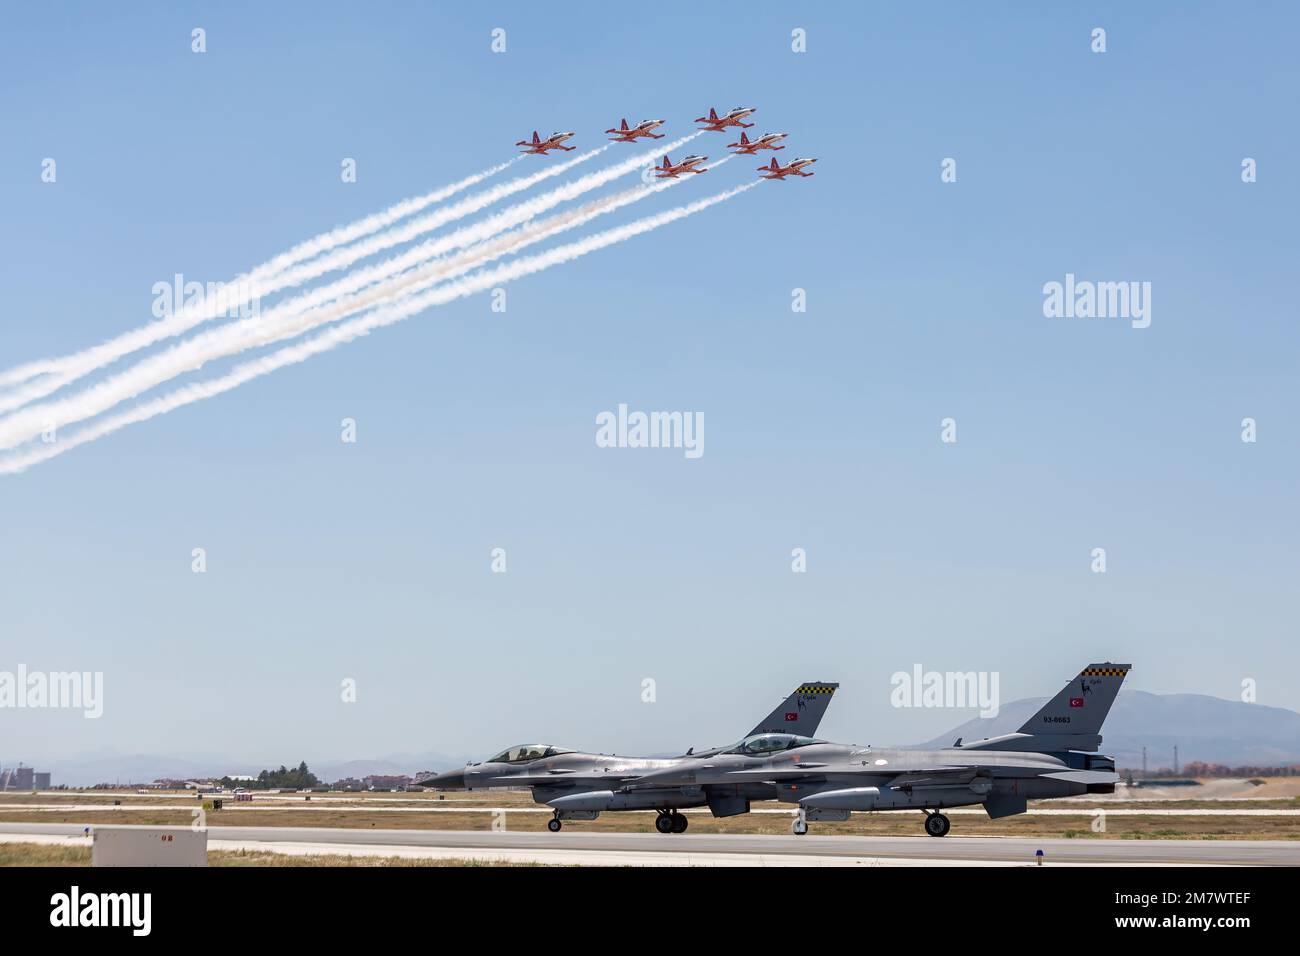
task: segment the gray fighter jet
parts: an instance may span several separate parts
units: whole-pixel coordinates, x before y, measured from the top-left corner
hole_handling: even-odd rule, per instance
[[[634,758],[577,751],[545,744],[513,746],[488,760],[417,781],[416,786],[440,790],[472,790],[529,786],[535,800],[556,810],[547,828],[558,833],[564,820],[595,820],[602,811],[635,810],[657,810],[656,829],[661,833],[683,833],[687,827],[687,817],[677,811],[684,808],[708,806],[716,817],[748,812],[750,799],[776,799],[776,787],[761,782],[713,787],[671,784],[629,790],[630,785],[646,774],[704,761],[730,750],[726,747],[669,758]],[[751,738],[781,731],[815,733],[839,683],[829,682],[808,682],[801,685],[745,736]]]
[[[807,833],[807,821],[845,821],[852,811],[919,810],[925,813],[925,832],[934,837],[946,836],[951,825],[942,808],[982,804],[991,819],[1025,812],[1028,799],[1054,798],[1091,793],[1113,793],[1117,778],[1113,759],[1096,753],[1101,743],[1100,728],[1131,665],[1102,663],[1089,665],[1015,733],[936,750],[888,749],[830,743],[787,734],[760,734],[706,758],[651,771],[625,785],[621,792],[630,798],[643,788],[694,787],[717,794],[759,783],[774,788],[779,800],[799,806],[794,833]]]

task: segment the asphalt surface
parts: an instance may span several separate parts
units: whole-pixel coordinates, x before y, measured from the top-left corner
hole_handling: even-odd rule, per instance
[[[423,847],[451,851],[518,851],[523,853],[568,850],[598,862],[601,853],[626,859],[629,854],[683,854],[707,856],[890,859],[944,863],[1035,863],[1036,850],[1043,849],[1046,863],[1124,865],[1217,864],[1240,865],[1300,865],[1300,843],[1287,841],[1108,840],[1087,838],[1077,840],[970,837],[872,837],[821,835],[789,836],[729,834],[682,834],[582,832],[575,828],[559,834],[503,831],[454,831],[222,826],[209,828],[209,840],[247,844],[322,845],[322,853],[349,846]],[[38,834],[50,836],[84,836],[84,826],[74,824],[0,823],[0,834]]]

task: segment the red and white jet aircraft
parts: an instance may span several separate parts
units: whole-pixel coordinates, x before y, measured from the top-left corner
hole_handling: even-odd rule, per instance
[[[772,133],[766,134],[752,141],[748,139],[747,134],[742,130],[739,142],[728,144],[728,148],[737,148],[736,155],[746,154],[753,155],[760,149],[780,150],[786,147],[773,144],[788,137],[787,133]]]
[[[534,130],[531,142],[527,140],[517,142],[516,145],[529,147],[523,154],[547,155],[548,150],[556,149],[570,151],[576,149],[576,147],[560,145],[566,140],[574,136],[575,132],[554,132],[544,140],[540,139],[538,133]]]
[[[782,167],[774,156],[769,166],[758,167],[759,171],[766,174],[759,178],[768,179],[777,179],[783,181],[786,176],[791,175],[802,177],[808,177],[815,174],[811,172],[802,172],[803,167],[813,164],[818,160],[811,158],[796,158],[786,165]]]
[[[712,107],[707,117],[696,118],[695,122],[707,124],[701,128],[708,131],[722,131],[725,127],[734,126],[749,128],[755,124],[741,122],[744,118],[756,112],[756,108],[735,107],[720,118]]]
[[[656,167],[656,178],[677,178],[680,174],[688,172],[698,174],[707,170],[694,168],[707,160],[707,156],[688,155],[680,163],[674,164],[666,154],[663,158],[662,166]]]
[[[604,132],[618,134],[610,140],[616,142],[633,143],[638,137],[651,138],[664,138],[664,134],[657,134],[652,131],[666,122],[662,119],[653,119],[643,120],[633,127],[629,127],[627,120],[623,118],[619,128],[608,129]]]

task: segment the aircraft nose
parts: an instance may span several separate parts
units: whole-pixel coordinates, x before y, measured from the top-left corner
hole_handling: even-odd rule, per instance
[[[418,781],[418,785],[427,788],[441,790],[460,790],[465,789],[465,771],[460,769],[443,772]]]

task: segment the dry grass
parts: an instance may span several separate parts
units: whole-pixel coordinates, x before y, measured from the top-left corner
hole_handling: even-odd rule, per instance
[[[48,844],[0,843],[0,867],[50,867],[89,866],[91,861],[91,849],[87,846]]]
[[[549,813],[509,811],[539,808],[527,792],[493,791],[439,795],[430,793],[381,793],[316,795],[309,802],[304,795],[255,795],[253,802],[235,802],[226,794],[224,810],[206,812],[206,823],[214,832],[228,826],[435,830],[487,830],[492,816],[481,812],[421,812],[430,809],[503,807],[509,830],[543,832]],[[1106,834],[1091,832],[1091,816],[1096,810],[1135,809],[1298,809],[1300,800],[1237,801],[1180,799],[1156,803],[1059,800],[1034,802],[1033,807],[1079,810],[1079,816],[1020,816],[993,821],[978,813],[952,816],[953,835],[1041,838],[1246,839],[1300,840],[1300,817],[1219,817],[1106,816]],[[165,801],[129,793],[105,793],[92,795],[34,796],[30,794],[0,796],[0,822],[167,825],[190,825],[199,800],[178,792]],[[812,833],[869,836],[921,836],[920,812],[854,814],[847,823],[810,823]],[[690,833],[789,834],[791,815],[761,813],[721,819],[699,812],[690,813]],[[565,832],[653,832],[653,812],[607,813],[597,820],[566,823]],[[22,803],[104,805],[104,811],[21,812]],[[790,809],[789,805],[762,803],[754,809]],[[115,798],[125,807],[148,807],[140,810],[112,810]]]
[[[395,867],[532,866],[539,864],[461,859],[426,859],[399,857],[355,856],[326,854],[297,856],[260,851],[239,850],[235,851],[209,851],[208,864],[215,867]],[[91,866],[91,848],[83,846],[11,843],[0,844],[0,867],[66,867]]]

